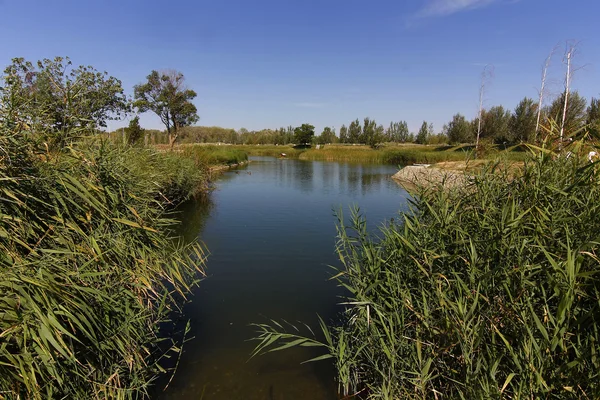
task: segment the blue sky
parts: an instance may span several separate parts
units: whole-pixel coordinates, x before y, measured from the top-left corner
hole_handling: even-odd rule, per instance
[[[597,26],[600,4],[598,0],[283,0],[156,1],[72,0],[0,0],[0,64],[5,67],[14,56],[31,60],[68,55],[75,64],[91,65],[121,79],[128,94],[153,69],[173,68],[185,74],[189,86],[199,94],[196,101],[202,125],[257,129],[312,123],[319,130],[326,126],[340,127],[354,119],[368,116],[387,126],[391,120],[406,120],[411,130],[417,131],[423,119],[433,123],[437,132],[457,111],[472,119],[477,113],[480,76],[484,64],[493,64],[495,72],[486,92],[486,107],[501,104],[512,109],[525,96],[536,98],[540,84],[541,66],[555,44],[560,46],[550,71],[552,94],[561,91],[564,67],[561,63],[565,40],[579,40],[575,65],[582,68],[575,73],[573,87],[586,97],[600,97],[600,37]],[[161,128],[159,119],[146,113],[141,120],[145,128]],[[127,122],[112,122],[110,128],[120,127]]]

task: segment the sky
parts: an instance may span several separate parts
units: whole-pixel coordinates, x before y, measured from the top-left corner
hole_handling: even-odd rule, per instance
[[[121,80],[126,93],[133,95],[133,85],[141,83],[152,70],[174,69],[184,73],[188,87],[197,92],[196,104],[200,118],[199,125],[255,130],[308,123],[315,125],[318,134],[326,126],[339,128],[357,118],[369,117],[386,126],[392,121],[406,120],[412,132],[418,131],[423,120],[433,123],[436,132],[458,112],[472,119],[477,114],[482,71],[487,64],[493,66],[493,75],[486,84],[484,106],[502,105],[512,110],[525,95],[537,99],[543,63],[553,48],[557,48],[549,73],[549,94],[555,96],[562,91],[565,67],[562,61],[567,40],[577,42],[573,85],[585,98],[600,97],[600,34],[597,27],[600,4],[598,0],[222,0],[215,1],[98,0],[0,0],[0,66],[5,67],[15,56],[30,60],[69,56],[75,65],[91,65]],[[146,113],[140,117],[144,128],[164,129],[156,116]],[[125,120],[110,122],[110,130],[127,125]]]

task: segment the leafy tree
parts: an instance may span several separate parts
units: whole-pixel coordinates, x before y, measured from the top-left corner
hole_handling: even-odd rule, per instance
[[[335,133],[335,130],[329,127],[325,127],[321,134],[317,139],[316,141],[318,144],[322,144],[333,143],[337,141],[337,137]]]
[[[430,127],[427,123],[426,121],[423,121],[422,125],[416,137],[416,143],[420,144],[424,144],[428,143],[431,134],[430,131]]]
[[[481,138],[488,138],[493,140],[497,143],[512,143],[512,138],[510,129],[511,115],[510,110],[505,110],[503,106],[495,106],[487,110],[482,112],[482,123]]]
[[[533,99],[525,97],[516,107],[512,116],[511,117],[510,125],[511,135],[513,142],[531,142],[535,141],[537,113],[538,106]]]
[[[567,105],[567,109],[564,126],[564,132],[566,136],[572,135],[579,130],[584,127],[587,119],[587,104],[586,99],[581,96],[578,92],[574,91],[569,93]],[[548,111],[548,117],[554,119],[560,127],[561,126],[565,97],[565,93],[562,93],[551,105]]]
[[[377,138],[375,136],[377,126],[376,122],[368,117],[367,116],[364,120],[361,138],[358,142],[367,144],[371,146],[375,146],[377,142]]]
[[[312,139],[314,135],[314,126],[309,124],[303,124],[299,127],[295,128],[295,134],[294,139],[297,144],[306,144],[311,143]]]
[[[408,141],[410,136],[408,126],[405,120],[398,122],[391,122],[386,134],[387,137],[390,141],[398,143],[403,143]]]
[[[359,120],[357,118],[356,120],[352,122],[349,126],[348,135],[348,142],[351,143],[360,143],[361,138],[362,134],[362,128]]]
[[[473,142],[474,138],[473,130],[471,125],[462,114],[457,114],[452,117],[454,118],[447,125],[447,135],[449,142],[453,144],[458,143],[466,143]]]
[[[587,110],[587,122],[590,134],[595,138],[598,139],[600,138],[600,99],[592,98],[589,106]]]
[[[82,134],[96,133],[99,128],[104,128],[108,120],[121,119],[130,108],[120,81],[104,72],[99,72],[90,66],[81,66],[74,68],[69,58],[57,57],[53,60],[45,59],[34,64],[21,58],[12,59],[12,64],[5,69],[3,78],[4,84],[0,89],[0,102],[5,105],[3,114],[0,118],[7,126],[23,128],[33,132],[49,143],[50,147],[60,147],[66,145],[74,138]]]
[[[342,125],[341,129],[340,127],[340,142],[343,143],[347,143],[349,142],[348,129],[345,125]]]
[[[170,70],[163,72],[158,72],[153,70],[147,77],[147,82],[134,86],[134,94],[135,100],[134,105],[141,112],[151,111],[158,115],[162,122],[166,127],[169,138],[169,144],[172,148],[178,136],[178,132],[181,127],[192,125],[198,121],[197,108],[191,101],[197,96],[196,92],[187,88],[183,74],[179,72]]]
[[[127,142],[131,145],[137,144],[143,137],[146,131],[140,127],[139,120],[139,116],[136,116],[130,121],[129,125],[125,130],[126,136],[127,138]]]

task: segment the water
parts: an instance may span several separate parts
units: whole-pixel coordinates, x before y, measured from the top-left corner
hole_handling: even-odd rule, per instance
[[[343,207],[347,214],[349,205],[356,204],[366,216],[372,230],[405,208],[408,194],[390,178],[398,169],[392,166],[343,164],[332,162],[312,162],[253,156],[250,166],[223,174],[208,204],[190,204],[183,210],[184,234],[187,240],[202,240],[210,251],[208,266],[209,278],[203,281],[185,310],[185,316],[190,319],[193,339],[186,343],[177,373],[166,391],[160,395],[160,399],[229,400],[244,399],[289,400],[302,399],[323,400],[336,399],[333,368],[326,362],[299,364],[305,360],[321,354],[318,350],[299,349],[273,353],[248,360],[255,343],[248,341],[256,330],[248,324],[266,322],[270,319],[305,322],[317,328],[317,313],[327,321],[332,319],[342,310],[339,304],[341,289],[331,280],[332,270],[327,266],[338,264],[335,252],[336,221],[333,210]]]

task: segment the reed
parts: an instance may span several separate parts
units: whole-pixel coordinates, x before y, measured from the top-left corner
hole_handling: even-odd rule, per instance
[[[347,221],[340,215],[337,251],[341,262],[333,278],[348,291],[340,321],[322,327],[326,339],[318,341],[308,330],[309,341],[300,341],[304,336],[294,329],[272,324],[257,325],[259,342],[256,353],[298,345],[323,346],[323,358],[336,364],[341,395],[373,399],[467,399],[598,398],[600,394],[600,260],[598,256],[600,249],[600,185],[598,167],[586,160],[583,142],[576,142],[563,149],[538,148],[517,172],[497,163],[487,165],[473,177],[469,185],[452,189],[422,188],[411,204],[411,211],[383,227],[377,237],[367,232],[365,220],[356,209]]]
[[[180,349],[179,343],[161,336],[172,315],[202,275],[206,251],[199,243],[185,245],[173,238],[175,225],[167,210],[207,186],[207,172],[197,168],[193,160],[141,149],[116,147],[105,142],[85,142],[50,154],[34,140],[35,136],[24,130],[2,125],[0,132],[0,399],[143,399],[157,374],[165,372],[163,365],[166,357],[176,356]]]

